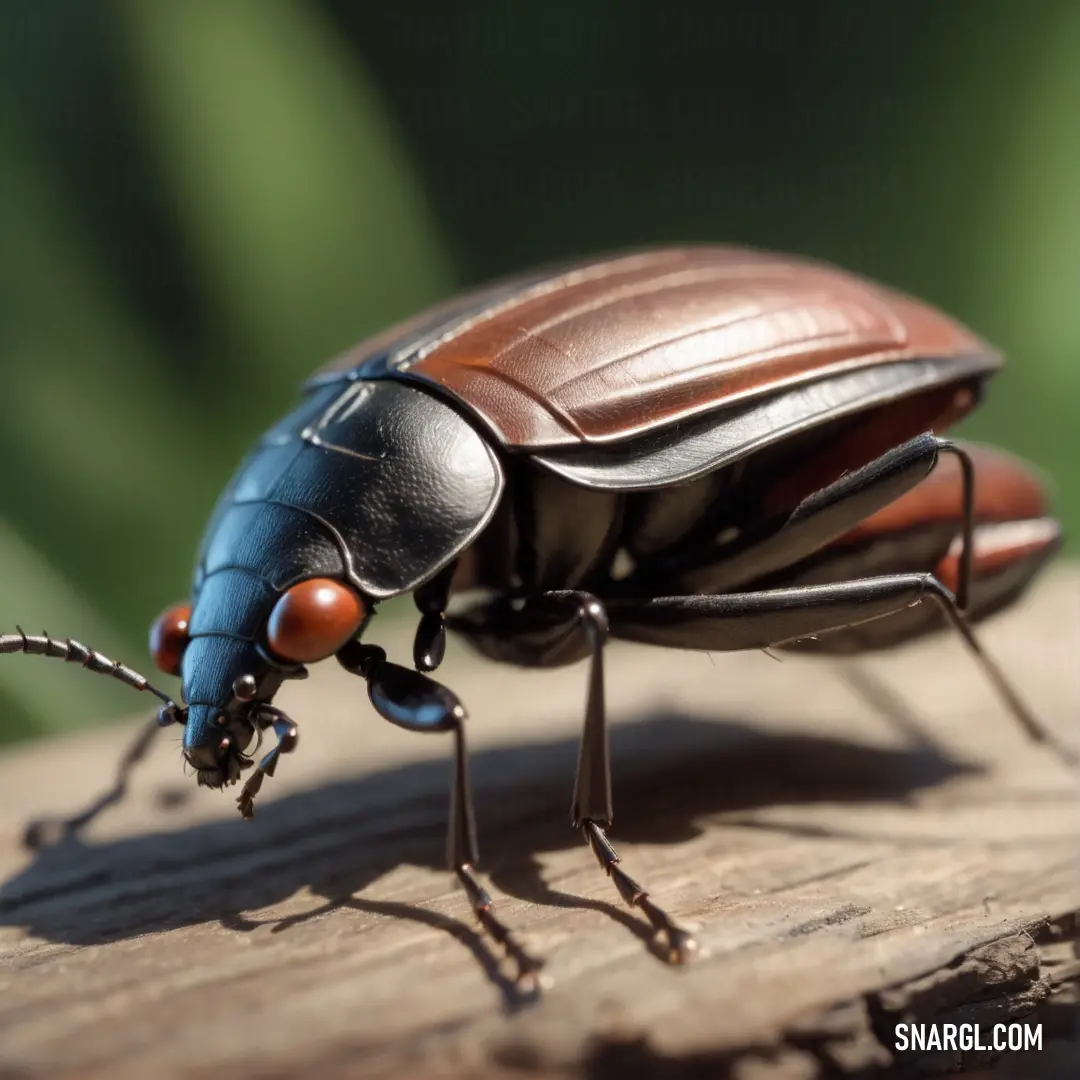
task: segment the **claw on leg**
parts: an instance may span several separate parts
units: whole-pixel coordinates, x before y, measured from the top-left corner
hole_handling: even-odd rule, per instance
[[[686,963],[697,950],[697,943],[691,934],[677,923],[652,900],[648,892],[622,869],[618,855],[600,826],[592,820],[586,820],[582,826],[583,833],[598,862],[612,880],[625,903],[632,908],[637,908],[647,919],[657,934],[663,935],[667,945],[666,959],[673,965]]]
[[[246,822],[254,818],[254,800],[262,785],[264,777],[274,775],[280,756],[293,750],[298,740],[298,729],[296,723],[280,711],[271,707],[266,707],[256,720],[262,728],[272,727],[278,738],[277,745],[264,756],[255,770],[245,783],[237,800],[239,811]]]

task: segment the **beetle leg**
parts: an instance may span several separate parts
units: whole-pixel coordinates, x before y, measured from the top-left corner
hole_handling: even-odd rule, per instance
[[[855,529],[876,513],[901,500],[936,471],[940,454],[954,454],[960,465],[960,549],[956,601],[961,610],[968,609],[974,544],[975,498],[975,469],[970,454],[961,446],[928,432],[917,436],[803,498],[794,509],[786,510],[760,527],[739,532],[736,540],[720,542],[716,537],[681,552],[652,560],[648,567],[653,581],[666,580],[678,583],[672,587],[685,594],[719,594],[745,588],[764,579],[772,579]],[[950,531],[942,543],[942,552],[955,535]],[[625,592],[643,594],[632,582]],[[901,569],[912,569],[910,562]]]
[[[1063,743],[1031,713],[994,660],[983,649],[948,588],[931,573],[892,575],[774,590],[707,596],[658,597],[646,600],[616,600],[607,605],[613,637],[670,647],[714,651],[732,651],[780,645],[846,628],[881,617],[892,615],[929,599],[939,605],[1021,728],[1035,741],[1044,742],[1072,766],[1078,763],[1077,753]]]
[[[580,824],[583,834],[601,867],[613,881],[621,896],[628,906],[639,908],[656,932],[664,935],[668,943],[667,960],[673,964],[685,963],[698,948],[692,935],[678,924],[652,900],[648,892],[621,868],[619,855],[609,841],[603,828],[595,821],[587,819]]]
[[[1020,697],[996,661],[983,650],[981,643],[948,590],[938,582],[941,591],[934,595],[950,622],[962,638],[988,680],[1002,699],[1020,726],[1032,741],[1046,744],[1066,763],[1074,767],[1080,764],[1080,757],[1072,748],[1065,744],[1037,718]]]
[[[261,760],[244,785],[237,799],[238,806],[244,820],[252,820],[254,816],[254,800],[262,785],[264,777],[274,775],[280,756],[295,749],[298,739],[298,729],[296,723],[279,710],[271,706],[262,706],[256,714],[254,720],[262,730],[272,727],[278,739],[277,744]]]
[[[82,829],[105,810],[121,801],[126,794],[130,775],[146,755],[160,730],[174,723],[181,722],[179,710],[164,708],[142,727],[121,757],[114,785],[99,796],[81,812],[65,819],[38,819],[29,823],[24,831],[24,845],[31,849],[37,849]]]
[[[418,671],[427,672],[435,670],[441,663],[445,653],[446,631],[445,613],[448,605],[452,580],[457,567],[457,560],[454,560],[431,581],[420,587],[414,594],[414,601],[422,617],[417,629],[413,647],[414,663]]]
[[[538,598],[545,608],[554,605],[565,607],[567,616],[584,630],[588,642],[590,666],[585,719],[579,751],[571,813],[571,826],[581,831],[603,870],[607,873],[628,906],[639,908],[657,933],[666,937],[669,962],[683,963],[697,947],[693,937],[652,900],[647,890],[624,871],[618,855],[605,834],[613,819],[610,756],[604,692],[603,651],[608,632],[608,618],[603,604],[592,594],[572,591],[550,591]]]
[[[464,722],[467,716],[464,706],[452,691],[423,674],[386,661],[384,650],[352,641],[336,654],[342,667],[367,679],[370,701],[382,717],[407,730],[422,732],[451,731],[454,736],[454,776],[452,785],[447,844],[447,860],[467,895],[475,917],[489,937],[501,946],[517,968],[517,985],[532,992],[540,989],[539,972],[544,963],[530,954],[517,940],[512,932],[495,914],[493,899],[475,874],[478,857],[474,811],[468,772],[468,761]]]
[[[975,468],[970,454],[961,446],[950,440],[937,438],[939,451],[953,454],[958,460],[962,475],[962,528],[955,604],[960,612],[966,612],[969,606],[974,554],[975,500]]]

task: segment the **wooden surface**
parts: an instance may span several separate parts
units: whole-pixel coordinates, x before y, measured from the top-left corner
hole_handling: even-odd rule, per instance
[[[814,1078],[852,1074],[891,1062],[890,1025],[900,1020],[1042,1020],[1048,1047],[1041,1053],[961,1063],[981,1076],[1078,1076],[1076,1018],[1080,897],[1080,793],[1075,776],[1019,734],[956,642],[944,637],[888,657],[846,663],[759,654],[714,657],[615,646],[608,666],[616,767],[614,840],[630,870],[698,934],[704,954],[683,970],[665,967],[567,822],[585,669],[530,674],[483,664],[455,646],[442,674],[469,705],[482,860],[504,916],[547,961],[552,987],[534,1004],[515,997],[442,864],[450,742],[395,730],[372,714],[361,682],[327,666],[281,697],[302,728],[299,749],[264,787],[255,823],[240,822],[231,796],[199,790],[183,776],[176,733],[167,733],[139,774],[132,797],[84,837],[29,856],[17,846],[21,824],[33,814],[76,807],[106,784],[131,725],[11,750],[0,761],[0,1075],[14,1077],[279,1077],[544,1075]],[[1080,572],[1053,572],[1021,611],[990,624],[984,637],[1036,709],[1075,744],[1080,742]],[[948,1055],[895,1065],[939,1070],[961,1064]],[[41,678],[87,678],[33,658],[7,661],[42,664]],[[388,643],[393,658],[409,655],[400,631]]]

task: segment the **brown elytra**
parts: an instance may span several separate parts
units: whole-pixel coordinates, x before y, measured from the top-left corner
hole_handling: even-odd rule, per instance
[[[631,253],[507,280],[454,299],[364,341],[317,374],[315,381],[325,381],[381,355],[391,370],[439,388],[472,411],[507,448],[529,450],[618,441],[713,410],[766,397],[784,389],[881,364],[930,359],[940,362],[940,386],[956,385],[960,379],[987,375],[1001,366],[1001,356],[974,334],[930,305],[820,262],[733,247],[702,246]]]

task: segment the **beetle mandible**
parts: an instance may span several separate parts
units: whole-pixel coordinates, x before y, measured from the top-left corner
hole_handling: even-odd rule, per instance
[[[213,512],[197,560],[190,601],[161,615],[150,635],[156,666],[183,679],[181,705],[139,675],[74,641],[22,633],[0,636],[0,651],[37,653],[74,661],[157,695],[164,704],[126,758],[116,787],[63,827],[78,828],[123,793],[128,772],[158,728],[182,723],[184,753],[204,786],[232,785],[253,762],[246,752],[256,734],[272,729],[278,741],[254,768],[237,801],[250,818],[256,793],[297,741],[297,724],[271,703],[282,683],[331,655],[364,680],[377,713],[408,730],[453,732],[456,758],[447,855],[484,929],[507,949],[524,981],[540,966],[501,921],[476,872],[477,848],[466,766],[464,707],[451,690],[433,680],[449,627],[494,661],[542,668],[589,660],[585,716],[570,817],[625,901],[645,916],[679,962],[694,941],[624,869],[606,834],[613,820],[602,653],[608,637],[702,651],[797,646],[848,653],[893,645],[948,623],[958,632],[1027,733],[1053,743],[976,640],[969,623],[1014,601],[1060,544],[1039,483],[1021,464],[988,450],[954,444],[937,434],[972,409],[1002,358],[974,334],[926,304],[820,262],[740,248],[701,246],[621,254],[504,281],[450,300],[357,346],[310,379],[300,406],[269,430],[244,461]],[[391,662],[364,634],[379,602],[410,592],[419,610],[412,669]]]

